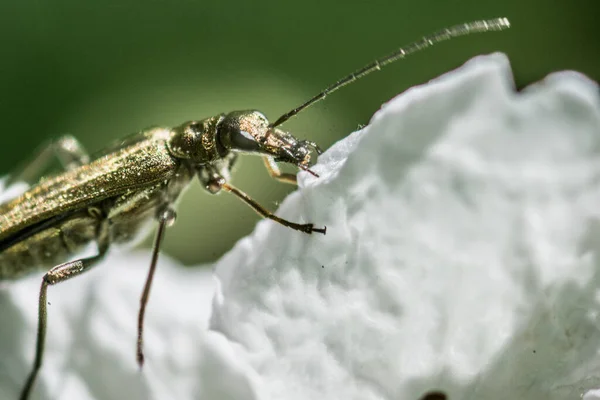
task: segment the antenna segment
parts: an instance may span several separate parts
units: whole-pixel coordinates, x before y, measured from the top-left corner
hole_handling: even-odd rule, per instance
[[[380,58],[339,80],[306,102],[279,117],[275,122],[270,124],[270,129],[282,124],[303,110],[317,102],[324,99],[328,95],[345,86],[375,71],[379,70],[384,66],[391,63],[441,42],[452,38],[471,34],[505,30],[510,27],[510,21],[506,18],[498,18],[487,20],[479,20],[453,26],[424,37],[419,40],[400,48],[387,56]]]

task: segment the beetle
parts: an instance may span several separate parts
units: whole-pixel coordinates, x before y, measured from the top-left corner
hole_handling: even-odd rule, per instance
[[[425,37],[367,65],[336,82],[306,102],[270,123],[261,112],[254,110],[236,111],[182,124],[173,128],[161,127],[144,130],[91,159],[76,139],[70,136],[63,137],[43,149],[26,168],[10,177],[7,183],[40,180],[21,195],[0,205],[0,280],[15,280],[42,268],[47,271],[43,277],[39,293],[37,341],[34,363],[21,394],[23,400],[28,398],[42,364],[47,322],[47,286],[55,285],[90,270],[104,258],[112,244],[130,242],[153,221],[159,221],[152,250],[149,272],[143,289],[138,317],[138,332],[136,354],[138,365],[143,366],[143,331],[145,310],[166,227],[174,223],[176,215],[173,205],[185,187],[196,176],[208,193],[230,192],[264,217],[304,233],[326,233],[326,227],[317,228],[311,223],[297,223],[280,218],[260,205],[244,192],[229,183],[232,169],[239,154],[251,154],[261,156],[270,175],[283,182],[296,183],[296,176],[279,170],[278,163],[288,163],[316,176],[310,168],[312,158],[321,152],[315,143],[299,139],[278,127],[290,118],[342,87],[396,60],[450,38],[474,33],[503,30],[511,26],[506,17],[457,25]],[[53,176],[38,178],[52,156],[57,156],[65,171]],[[67,261],[91,241],[96,244],[97,252],[94,256]]]

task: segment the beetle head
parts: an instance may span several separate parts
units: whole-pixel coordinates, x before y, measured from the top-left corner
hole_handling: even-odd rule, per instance
[[[235,152],[248,153],[272,157],[275,161],[293,164],[302,169],[314,174],[309,168],[313,151],[320,155],[320,150],[314,142],[299,140],[289,133],[279,129],[271,127],[266,117],[259,111],[251,110],[249,111],[235,111],[228,114],[219,122],[217,129],[217,139],[221,146]]]

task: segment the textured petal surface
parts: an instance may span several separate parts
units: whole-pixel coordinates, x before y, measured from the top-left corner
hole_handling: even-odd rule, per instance
[[[259,225],[254,235],[240,242],[216,267],[222,285],[222,297],[213,312],[213,327],[245,347],[270,399],[416,399],[429,389],[444,389],[452,399],[577,399],[588,389],[599,386],[600,366],[599,272],[600,158],[600,102],[597,85],[574,73],[556,74],[518,94],[514,91],[507,58],[498,54],[474,59],[460,69],[423,86],[412,89],[386,104],[363,131],[334,146],[323,156],[317,169],[321,180],[304,175],[303,190],[292,194],[280,208],[281,216],[325,224],[328,228],[327,236],[303,237],[267,222]]]
[[[148,253],[114,252],[93,272],[50,289],[48,344],[44,367],[33,398],[88,399],[347,399],[416,400],[428,390],[441,389],[452,399],[564,399],[597,399],[600,385],[600,260],[600,99],[598,85],[575,73],[557,73],[517,94],[514,90],[508,60],[501,54],[471,59],[466,65],[423,86],[413,88],[384,105],[366,128],[347,137],[322,155],[316,168],[320,179],[301,173],[301,189],[287,198],[277,213],[291,220],[327,225],[327,235],[303,235],[265,220],[216,264],[217,282],[207,270],[186,270],[162,256],[149,304],[146,328],[146,366],[139,373],[134,356],[138,302],[149,260]],[[28,371],[33,355],[39,275],[17,282],[0,282],[0,399],[15,399]]]

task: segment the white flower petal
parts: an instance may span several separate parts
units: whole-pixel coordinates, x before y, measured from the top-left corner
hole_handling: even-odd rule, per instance
[[[301,189],[286,199],[277,214],[291,220],[327,225],[327,235],[304,235],[265,220],[216,264],[219,289],[206,270],[185,270],[162,255],[148,309],[145,334],[146,366],[140,374],[134,356],[138,301],[150,259],[147,253],[113,252],[94,272],[49,289],[49,318],[47,354],[33,398],[88,399],[140,398],[157,399],[416,399],[433,388],[449,393],[449,399],[539,399],[596,398],[600,384],[600,266],[597,255],[600,245],[600,98],[597,85],[576,73],[557,73],[520,93],[515,93],[507,59],[497,54],[476,58],[459,69],[405,93],[386,104],[365,129],[349,136],[322,155],[314,169],[320,178],[300,173]],[[32,362],[40,275],[15,282],[0,283],[0,399],[16,398]]]

